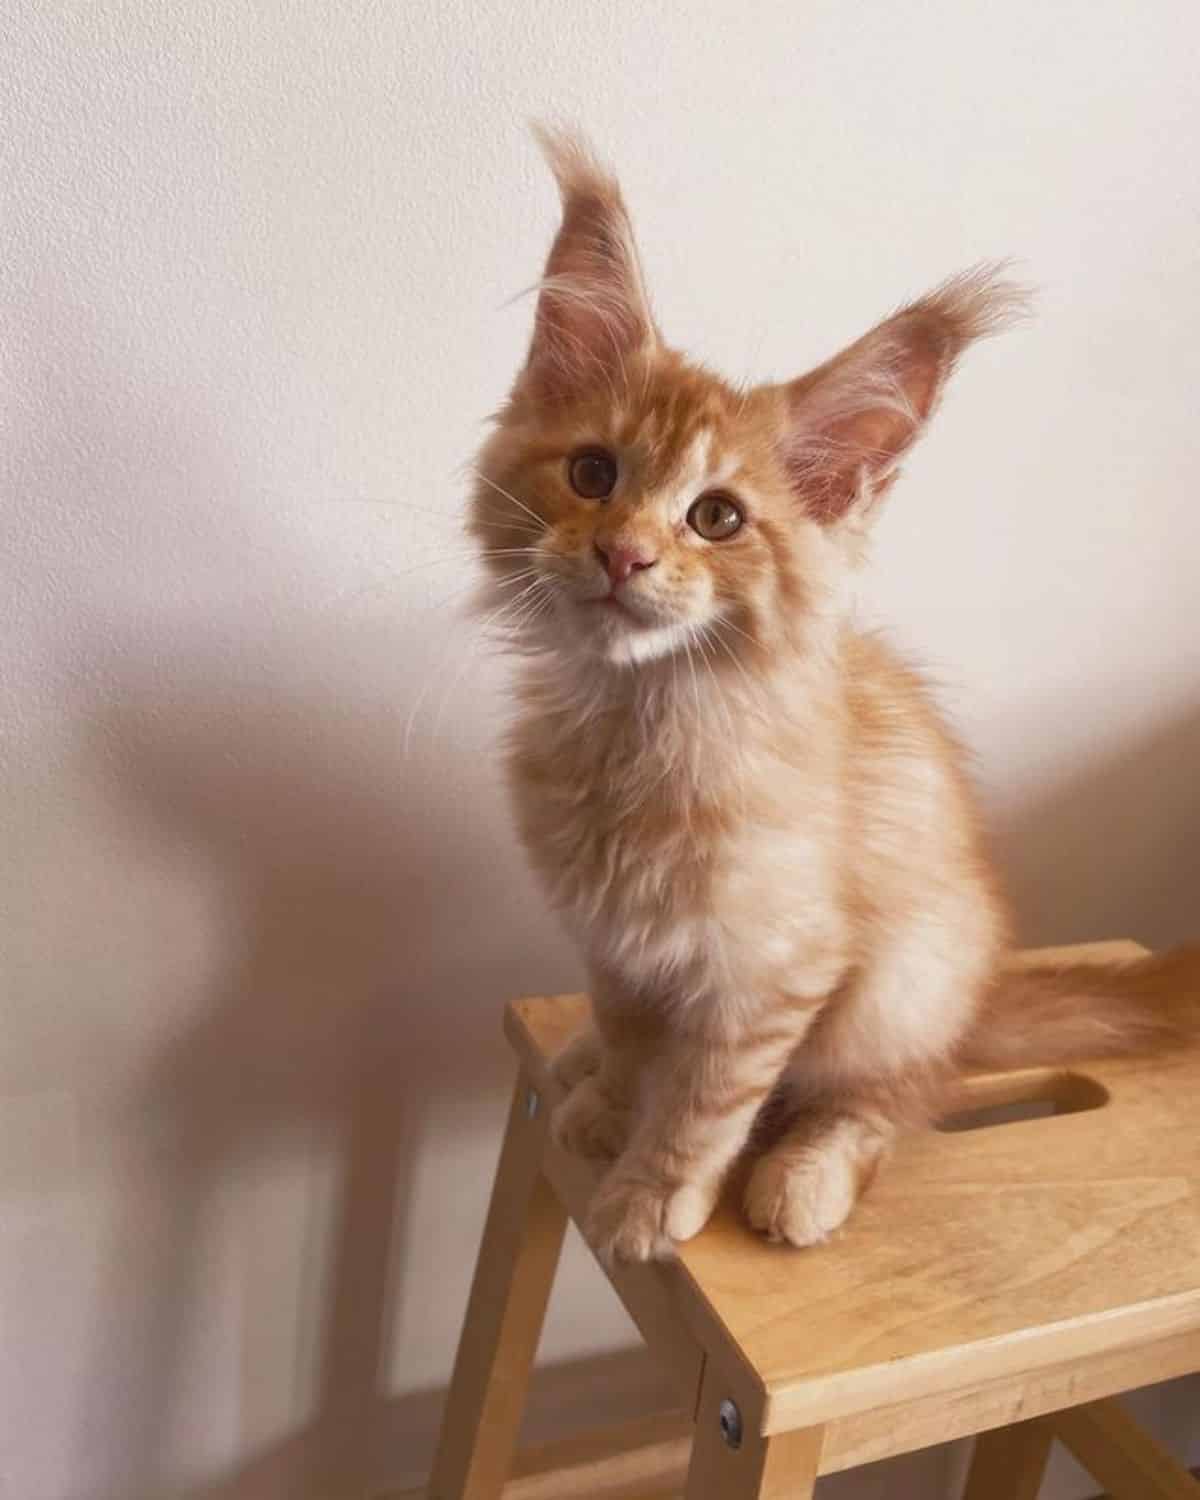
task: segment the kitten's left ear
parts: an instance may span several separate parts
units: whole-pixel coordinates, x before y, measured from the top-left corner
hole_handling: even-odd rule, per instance
[[[520,382],[538,398],[553,400],[571,396],[590,384],[613,388],[630,353],[654,343],[658,337],[645,291],[631,225],[616,181],[598,163],[580,137],[539,127],[535,131],[558,184],[562,201],[562,220],[541,282],[532,344]]]
[[[785,400],[780,452],[795,490],[806,511],[821,523],[864,523],[874,504],[899,474],[898,463],[924,430],[958,357],[974,340],[999,332],[1028,311],[1029,295],[1024,289],[999,277],[995,267],[982,267],[953,279],[892,316],[827,363],[781,389]]]

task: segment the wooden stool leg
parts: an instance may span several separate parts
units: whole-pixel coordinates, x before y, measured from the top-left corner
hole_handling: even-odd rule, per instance
[[[1200,1500],[1200,1483],[1129,1416],[1116,1400],[1106,1399],[1060,1412],[1054,1419],[1059,1437],[1114,1500]]]
[[[540,1170],[545,1136],[545,1107],[530,1116],[531,1091],[522,1076],[517,1083],[468,1304],[428,1493],[429,1500],[496,1500],[509,1474],[531,1369],[566,1227],[566,1212]]]
[[[750,1429],[739,1430],[736,1448],[726,1439],[731,1425],[739,1429],[741,1414],[736,1405],[732,1411],[722,1409],[733,1397],[710,1359],[707,1363],[703,1381],[684,1500],[812,1500],[818,1470],[823,1428],[811,1428],[765,1437]]]
[[[1050,1419],[1040,1418],[981,1433],[977,1438],[962,1500],[1037,1500],[1054,1435]]]

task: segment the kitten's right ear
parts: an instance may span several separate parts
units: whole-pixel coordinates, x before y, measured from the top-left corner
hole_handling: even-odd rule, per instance
[[[649,308],[630,222],[616,180],[600,167],[586,145],[576,136],[535,126],[535,132],[558,184],[562,201],[562,221],[540,285],[534,334],[520,385],[541,400],[562,400],[597,382],[615,387],[629,355],[655,342],[658,336]]]

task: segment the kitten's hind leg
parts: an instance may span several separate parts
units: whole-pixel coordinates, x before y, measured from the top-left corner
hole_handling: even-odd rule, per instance
[[[894,1138],[895,1126],[879,1116],[831,1112],[802,1114],[754,1165],[745,1193],[745,1209],[751,1225],[773,1241],[804,1247],[822,1242],[846,1220],[861,1193],[865,1191]]]

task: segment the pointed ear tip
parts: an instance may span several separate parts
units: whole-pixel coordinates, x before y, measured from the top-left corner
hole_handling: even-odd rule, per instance
[[[589,193],[599,193],[606,196],[618,194],[614,176],[601,162],[590,142],[580,129],[565,123],[533,118],[528,126],[557,183],[563,198]]]

